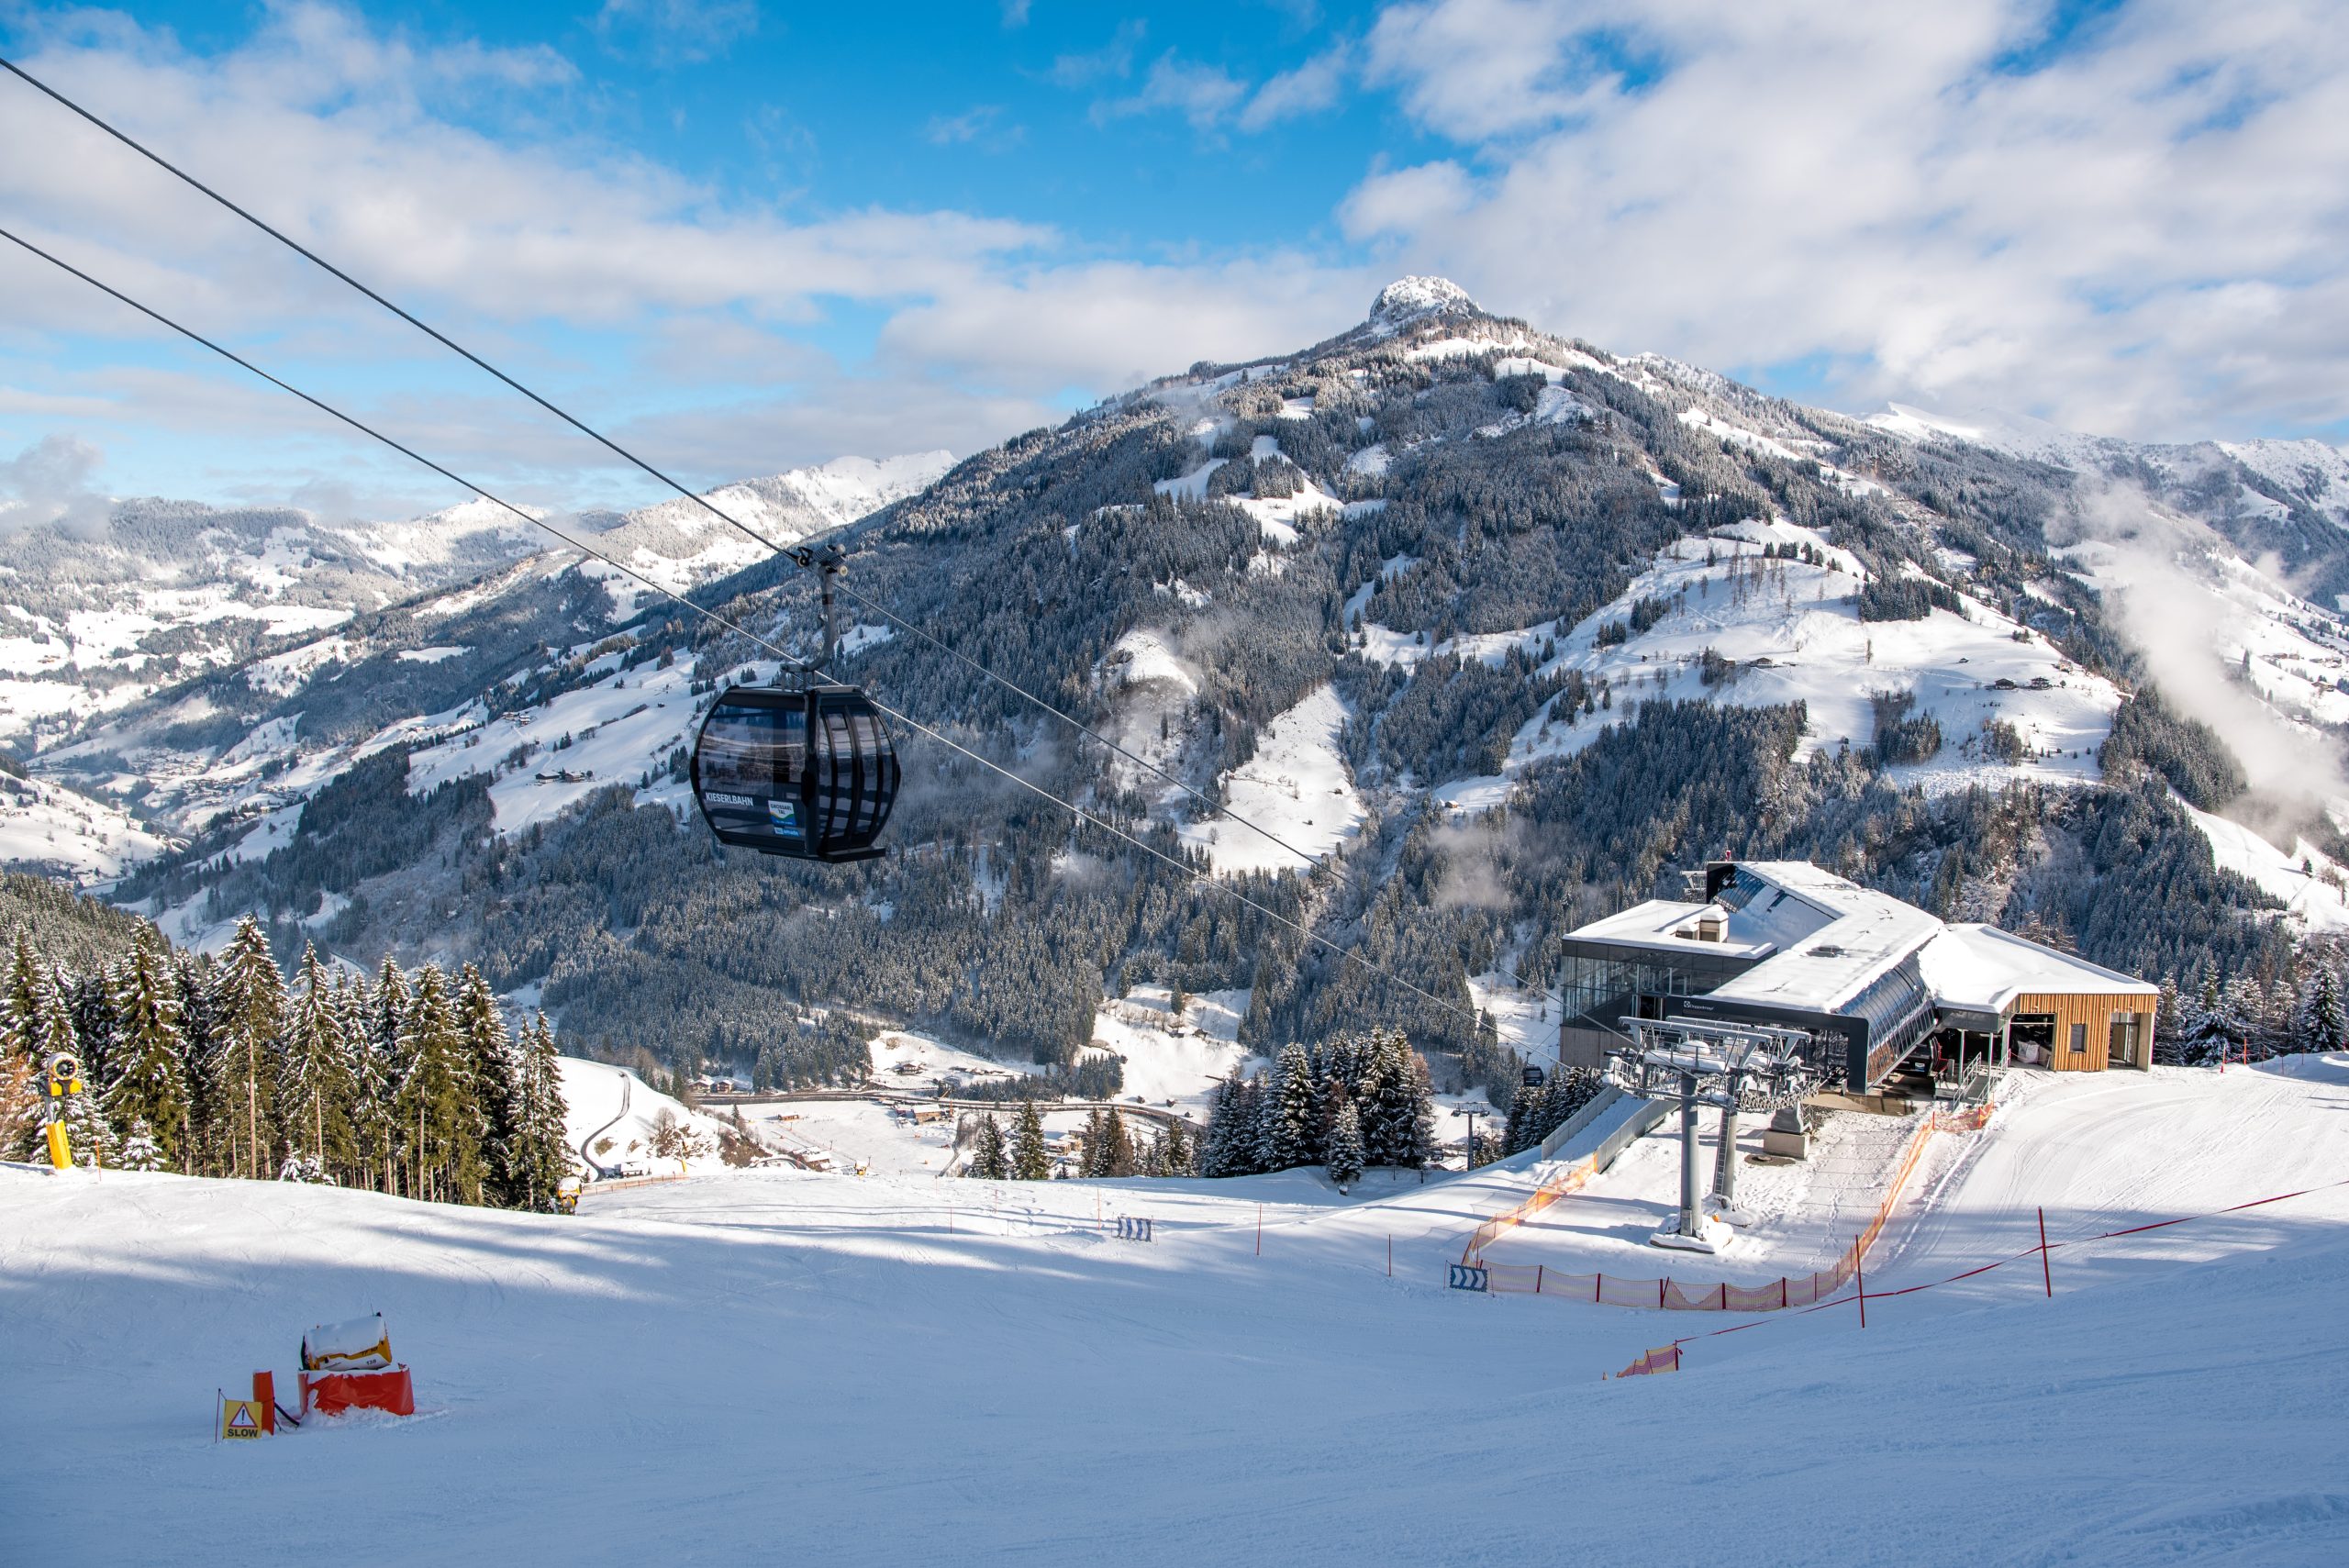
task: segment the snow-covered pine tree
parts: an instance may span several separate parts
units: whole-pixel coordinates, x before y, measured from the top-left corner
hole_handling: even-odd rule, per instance
[[[1235,1173],[1230,1168],[1231,1134],[1238,1096],[1239,1073],[1236,1065],[1213,1091],[1208,1106],[1207,1122],[1199,1140],[1195,1160],[1201,1176],[1221,1177]]]
[[[177,985],[166,954],[155,941],[140,941],[121,966],[115,1005],[117,1071],[106,1096],[106,1110],[117,1127],[145,1126],[161,1160],[184,1171],[192,1168],[191,1130],[184,1045],[179,1026]]]
[[[1319,1162],[1316,1127],[1318,1093],[1306,1047],[1294,1042],[1283,1048],[1275,1060],[1275,1073],[1267,1100],[1263,1144],[1264,1169],[1279,1172]]]
[[[265,1178],[275,1174],[281,1141],[275,1121],[276,1078],[288,1010],[284,983],[260,923],[249,915],[239,923],[215,973],[214,1021],[217,1031],[207,1081],[217,1091],[215,1134],[224,1138],[228,1173]]]
[[[2182,1062],[2180,1048],[2186,1022],[2179,989],[2175,976],[2165,974],[2159,983],[2154,1024],[2154,1060],[2163,1065],[2179,1065]]]
[[[2239,995],[2221,984],[2214,974],[2207,977],[2196,1000],[2180,1007],[2186,1022],[2178,1040],[2179,1061],[2188,1065],[2213,1066],[2239,1053],[2250,1036],[2250,1024],[2241,1009]]]
[[[1395,1037],[1405,1062],[1406,1107],[1399,1164],[1408,1169],[1419,1169],[1432,1162],[1435,1155],[1435,1123],[1432,1087],[1425,1057],[1411,1049],[1399,1034]]]
[[[1367,1091],[1362,1097],[1361,1120],[1367,1161],[1373,1165],[1415,1168],[1424,1165],[1432,1138],[1419,1132],[1422,1114],[1416,1102],[1419,1080],[1414,1076],[1413,1063],[1417,1060],[1401,1033],[1382,1028],[1374,1029],[1367,1049]]]
[[[117,1155],[117,1168],[142,1172],[161,1172],[169,1169],[169,1164],[148,1124],[142,1120],[133,1120]]]
[[[15,936],[4,992],[0,994],[0,1159],[33,1160],[42,1140],[44,1082],[41,1075],[39,1050],[42,1029],[39,996],[48,973],[25,929],[19,929]]]
[[[113,1002],[120,984],[116,966],[108,965],[71,979],[61,973],[54,976],[57,991],[63,996],[72,1020],[76,1051],[83,1070],[83,1082],[97,1087],[112,1081],[112,1061],[117,1030]]]
[[[1089,1178],[1106,1175],[1107,1138],[1105,1118],[1097,1107],[1088,1112],[1083,1137],[1083,1148],[1079,1162],[1079,1175]]]
[[[278,1083],[277,1117],[288,1140],[330,1174],[356,1179],[361,1150],[351,1116],[358,1089],[352,1042],[346,1034],[344,1018],[336,1006],[333,984],[313,945],[306,945],[297,971]]]
[[[1160,1141],[1157,1174],[1172,1177],[1197,1174],[1196,1142],[1186,1136],[1180,1122],[1169,1122]]]
[[[324,1166],[316,1156],[306,1152],[297,1146],[289,1151],[277,1173],[277,1179],[283,1182],[314,1184],[326,1184],[329,1181]]]
[[[349,1184],[374,1190],[388,1190],[389,1154],[393,1122],[391,1103],[395,1086],[381,1053],[376,1050],[367,1014],[364,982],[338,972],[331,1000],[333,1013],[346,1045],[351,1082],[349,1113],[352,1142],[352,1164]]]
[[[1051,1167],[1040,1115],[1033,1100],[1022,1101],[1012,1140],[1010,1176],[1019,1180],[1042,1180],[1050,1177]]]
[[[210,1076],[220,1064],[214,1004],[214,984],[208,958],[182,950],[172,954],[171,971],[188,1097],[188,1126],[179,1155],[180,1168],[192,1174],[228,1175],[225,1091]]]
[[[11,1051],[0,1051],[0,1158],[30,1158],[32,1147],[40,1139],[41,1104],[29,1058]]]
[[[387,954],[381,962],[374,983],[363,1004],[367,1039],[374,1059],[374,1070],[382,1074],[385,1087],[384,1095],[385,1140],[379,1154],[384,1162],[384,1191],[401,1191],[400,1132],[397,1107],[399,1090],[408,1075],[407,1019],[414,999],[406,977]]]
[[[1364,1168],[1365,1156],[1360,1119],[1354,1105],[1350,1099],[1341,1106],[1331,1130],[1327,1158],[1327,1172],[1330,1179],[1342,1190],[1360,1179]]]
[[[1121,1112],[1113,1105],[1103,1119],[1103,1152],[1100,1174],[1111,1178],[1130,1176],[1136,1173],[1137,1162],[1133,1145]]]
[[[48,972],[26,929],[19,927],[14,935],[5,979],[0,981],[0,1051],[30,1056],[38,994]]]
[[[1265,1173],[1273,1170],[1275,1101],[1268,1080],[1262,1073],[1247,1078],[1242,1086],[1236,1133],[1241,1169],[1235,1173],[1247,1174]]]
[[[2221,994],[2234,1018],[2240,1021],[2239,1043],[2243,1056],[2257,1061],[2270,1054],[2268,1048],[2272,1035],[2269,991],[2254,974],[2239,973],[2228,982]]]
[[[1530,1146],[1532,1140],[1529,1136],[1531,1127],[1539,1115],[1542,1101],[1546,1097],[1546,1084],[1542,1085],[1520,1085],[1512,1096],[1504,1125],[1502,1146],[1506,1154],[1513,1154]]]
[[[2331,953],[2319,952],[2310,965],[2298,995],[2291,1027],[2292,1049],[2300,1051],[2329,1051],[2340,1050],[2349,1039],[2349,1004],[2344,1004],[2340,979],[2330,960]]]
[[[966,1168],[966,1174],[973,1179],[992,1180],[1007,1180],[1010,1174],[1005,1138],[1000,1123],[992,1112],[981,1114],[974,1127],[973,1153]]]
[[[542,1011],[525,1029],[518,1048],[516,1084],[516,1128],[509,1145],[507,1173],[509,1206],[540,1212],[553,1211],[556,1189],[573,1163],[567,1131],[567,1106],[562,1091],[558,1047]]]
[[[395,1140],[407,1175],[407,1195],[439,1201],[464,1201],[481,1190],[481,1143],[485,1126],[474,1096],[476,1085],[473,1062],[441,971],[429,963],[418,973],[401,1044],[407,1070],[395,1099]]]
[[[473,1076],[475,1102],[481,1109],[484,1129],[482,1151],[484,1186],[470,1201],[513,1205],[513,1144],[520,1117],[513,1044],[498,1003],[475,964],[464,964],[458,983],[457,1015]]]

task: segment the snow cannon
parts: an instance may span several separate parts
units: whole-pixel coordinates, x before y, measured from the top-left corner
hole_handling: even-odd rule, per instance
[[[576,1213],[583,1188],[582,1180],[577,1174],[562,1177],[558,1184],[555,1197],[557,1211],[569,1216]]]
[[[52,1054],[46,1062],[48,1074],[45,1135],[46,1147],[53,1168],[60,1171],[70,1169],[72,1162],[71,1147],[65,1118],[67,1097],[84,1093],[77,1057],[62,1051]]]
[[[332,1416],[354,1408],[376,1409],[402,1417],[415,1413],[410,1369],[394,1360],[383,1316],[377,1314],[342,1323],[312,1327],[303,1337],[300,1374],[302,1412],[306,1417],[314,1409]]]

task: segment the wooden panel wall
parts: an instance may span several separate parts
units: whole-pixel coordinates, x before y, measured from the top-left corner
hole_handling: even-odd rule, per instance
[[[2015,1003],[2014,1015],[2054,1015],[2056,1020],[2054,1051],[2045,1065],[2055,1071],[2104,1071],[2109,1064],[2110,1022],[2115,1015],[2143,1014],[2137,1049],[2141,1066],[2150,1062],[2151,1036],[2156,995],[2150,992],[2141,995],[2064,994],[2022,994]],[[2076,1055],[2069,1048],[2072,1026],[2087,1025],[2086,1051]]]

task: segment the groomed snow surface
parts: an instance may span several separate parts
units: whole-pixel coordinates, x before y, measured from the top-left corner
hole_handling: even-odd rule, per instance
[[[2349,1380],[2349,1188],[2054,1256],[2053,1301],[2030,1265],[1922,1294],[1798,1317],[1691,1345],[1678,1374],[1602,1382],[1646,1347],[1736,1321],[1446,1290],[1464,1231],[1530,1181],[1505,1168],[1425,1184],[1375,1173],[1345,1200],[1308,1173],[1234,1182],[993,1184],[760,1169],[589,1196],[575,1218],[439,1207],[336,1189],[4,1167],[0,1187],[0,1406],[21,1438],[0,1473],[11,1561],[48,1563],[272,1560],[349,1562],[1041,1562],[1357,1563],[2336,1563],[2349,1557],[2349,1500],[2337,1450]],[[1869,1268],[1871,1292],[1938,1278],[2028,1244],[2042,1204],[2055,1240],[2332,1180],[2349,1167],[2349,1058],[2229,1073],[2029,1078],[1987,1132],[1953,1144]],[[303,1329],[380,1309],[415,1376],[420,1414],[406,1422],[347,1418],[246,1446],[207,1440],[211,1397],[261,1365],[290,1377]],[[1153,1218],[1153,1243],[1117,1241],[1121,1215]]]

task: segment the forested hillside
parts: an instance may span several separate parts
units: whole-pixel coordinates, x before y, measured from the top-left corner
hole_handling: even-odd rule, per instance
[[[683,772],[694,718],[718,685],[775,671],[763,649],[612,576],[532,561],[457,595],[390,609],[331,662],[218,670],[39,761],[92,790],[134,776],[192,842],[115,889],[186,939],[253,911],[287,958],[306,940],[476,965],[493,988],[542,1002],[584,1049],[730,1067],[772,1084],[831,1082],[861,1051],[793,1021],[824,1005],[920,1026],[983,1050],[1114,1078],[1114,1062],[1088,1051],[1101,1002],[1143,982],[1241,998],[1252,1047],[1400,1027],[1452,1084],[1507,1092],[1555,1024],[1542,995],[1560,933],[1724,854],[1807,858],[1952,916],[2003,921],[2199,995],[2208,981],[2289,995],[2335,928],[2331,823],[2302,808],[2263,883],[2222,867],[2199,811],[2229,810],[2252,785],[2221,739],[2163,697],[2091,572],[2065,552],[2087,490],[2111,475],[1799,408],[1669,361],[1622,358],[1483,313],[1454,292],[1397,285],[1360,328],[1287,358],[1194,370],[980,453],[851,528],[848,679],[1007,771],[1147,842],[1157,857],[951,750],[899,730],[907,777],[885,861],[815,870],[718,850],[692,816]],[[763,559],[695,593],[741,626],[815,653],[813,584],[787,560]],[[2245,678],[2264,701],[2349,646],[2338,622],[2306,602],[2277,600],[2270,621],[2298,640]],[[2134,479],[2229,539],[2243,486],[2139,457]],[[1021,691],[1114,740],[1130,758],[1086,738]],[[1270,838],[1199,799],[1237,804]]]

